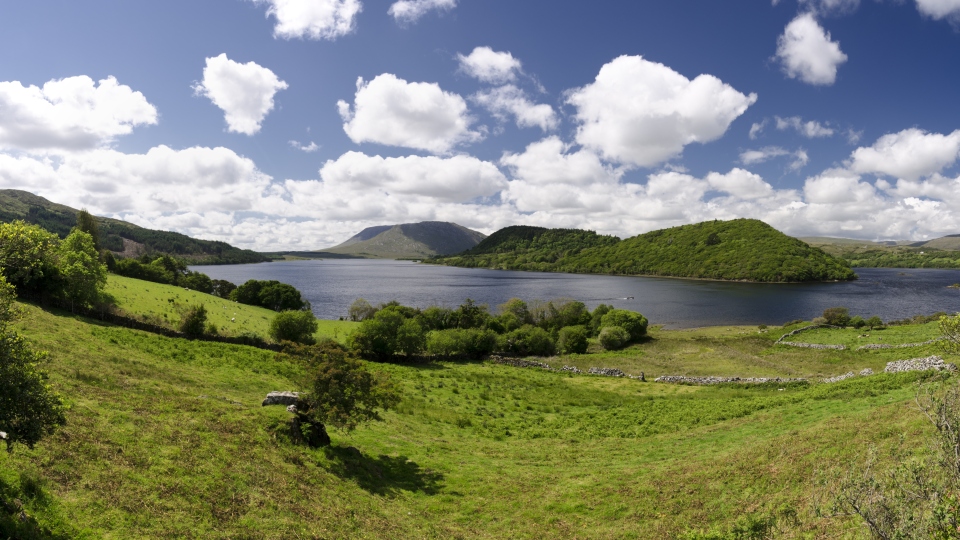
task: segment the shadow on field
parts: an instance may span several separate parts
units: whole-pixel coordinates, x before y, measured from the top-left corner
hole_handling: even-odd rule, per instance
[[[17,489],[0,479],[0,538],[9,538],[25,540],[66,540],[69,536],[53,533],[41,527],[32,516],[28,514],[23,502],[30,501],[37,507],[46,508],[51,502],[50,497],[44,489],[41,480],[33,474],[21,472],[20,477],[20,488]]]
[[[402,491],[421,492],[430,495],[436,494],[443,486],[443,475],[434,471],[422,468],[416,463],[403,456],[393,457],[382,455],[376,458],[365,455],[353,447],[328,446],[323,449],[331,463],[330,472],[344,479],[354,480],[362,489],[374,494],[390,497],[394,497]]]

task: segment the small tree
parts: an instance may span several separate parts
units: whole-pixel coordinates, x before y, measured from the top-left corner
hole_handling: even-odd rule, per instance
[[[45,381],[46,377],[38,366],[46,354],[32,350],[22,336],[9,329],[9,324],[17,319],[20,314],[14,303],[15,289],[0,275],[0,431],[6,432],[6,450],[11,451],[15,443],[25,444],[31,448],[44,437],[52,433],[60,426],[65,425],[64,407],[60,398]]]
[[[941,335],[944,339],[941,343],[944,348],[949,352],[954,353],[960,352],[960,312],[952,317],[942,316],[939,321],[939,328]]]
[[[189,307],[182,315],[179,330],[189,337],[194,338],[202,336],[207,327],[207,311],[204,305],[200,304],[201,305]]]
[[[824,310],[822,316],[826,320],[826,324],[842,327],[848,326],[850,322],[849,310],[845,307],[832,307]]]
[[[289,310],[278,313],[271,322],[269,328],[269,336],[276,341],[289,341],[299,343],[312,343],[315,341],[314,336],[318,328],[318,323],[312,312],[308,311],[295,311]]]
[[[601,328],[613,326],[620,327],[627,331],[630,341],[636,341],[643,337],[646,333],[648,322],[646,318],[642,315],[632,311],[620,309],[614,309],[607,312],[601,319]]]
[[[76,305],[85,306],[95,303],[99,298],[101,292],[106,283],[106,266],[99,261],[99,253],[95,247],[93,239],[89,234],[78,229],[74,229],[60,245],[58,250],[59,258],[59,271],[64,281],[64,292],[65,298],[72,307]]]
[[[95,249],[99,253],[101,249],[100,235],[98,223],[95,217],[89,213],[86,209],[81,209],[77,215],[77,220],[76,229],[85,232],[90,235],[93,241]]]
[[[880,328],[884,326],[883,321],[877,316],[873,316],[865,321],[866,325],[871,329]]]
[[[310,366],[306,385],[309,391],[300,399],[295,424],[302,433],[311,435],[306,438],[312,446],[326,446],[331,442],[325,428],[329,426],[349,432],[365,422],[382,420],[379,411],[391,409],[399,402],[399,396],[385,373],[374,373],[367,370],[360,361],[350,356],[341,348],[333,346],[301,348]]]
[[[56,256],[57,248],[60,242],[57,236],[36,225],[31,225],[21,221],[14,221],[9,223],[0,223],[0,272],[9,284],[13,285],[22,293],[24,289],[33,290],[51,289],[43,284],[47,281],[57,278]]]
[[[585,327],[581,326],[568,326],[563,328],[559,332],[557,346],[558,350],[564,354],[582,354],[587,351],[588,343],[588,333]]]
[[[630,335],[628,331],[619,326],[606,326],[601,331],[599,335],[599,340],[604,349],[609,350],[616,350],[621,348],[630,341]]]
[[[237,289],[236,285],[229,281],[225,280],[215,279],[211,281],[212,295],[229,300],[231,292]]]
[[[348,317],[351,321],[360,322],[373,317],[376,312],[376,310],[369,302],[362,298],[357,298],[351,305],[348,311]]]

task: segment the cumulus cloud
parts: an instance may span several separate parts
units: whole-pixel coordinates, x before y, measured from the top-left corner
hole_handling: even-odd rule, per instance
[[[590,185],[600,183],[606,184],[617,183],[624,171],[615,169],[603,163],[596,154],[583,149],[570,153],[570,148],[554,135],[540,141],[531,144],[521,153],[506,153],[499,162],[511,170],[513,178],[540,186],[555,184]]]
[[[510,115],[515,116],[517,127],[538,127],[544,131],[555,130],[560,121],[551,105],[533,103],[524,91],[513,85],[506,85],[500,87],[484,90],[471,96],[471,100],[487,109],[502,122]]]
[[[706,182],[712,189],[730,194],[743,199],[752,200],[773,196],[774,192],[773,188],[758,175],[743,169],[735,168],[726,174],[711,172],[706,177]]]
[[[749,139],[754,140],[762,133],[765,128],[767,123],[766,118],[764,120],[758,123],[753,123],[749,131]]]
[[[515,81],[518,73],[522,71],[521,61],[513,57],[511,53],[493,51],[489,46],[477,47],[467,56],[458,53],[457,58],[462,72],[485,83],[498,84]]]
[[[765,162],[775,158],[786,156],[791,156],[794,158],[788,166],[789,170],[794,171],[798,170],[805,166],[809,161],[809,157],[807,153],[803,148],[792,152],[777,146],[768,146],[759,149],[747,150],[740,154],[740,162],[745,165],[751,165]]]
[[[398,0],[391,5],[388,12],[397,22],[404,24],[414,23],[430,11],[449,11],[456,7],[458,0]]]
[[[362,11],[362,3],[358,0],[252,0],[259,4],[267,4],[267,15],[275,17],[274,37],[286,39],[295,38],[317,40],[332,40],[354,32],[357,15]]]
[[[195,94],[205,96],[224,112],[229,131],[249,135],[259,132],[262,123],[266,116],[274,107],[274,97],[277,92],[288,88],[287,83],[279,79],[272,71],[253,62],[242,64],[229,59],[225,53],[218,56],[206,58],[202,81],[194,86]]]
[[[465,100],[459,95],[443,91],[437,83],[410,83],[391,74],[381,74],[368,83],[359,78],[353,106],[342,100],[337,103],[344,125],[344,130],[354,143],[371,142],[430,151],[436,153],[446,153],[459,144],[478,141],[483,137],[479,132],[470,130],[472,119],[469,115]]]
[[[288,141],[289,145],[296,149],[306,153],[312,153],[317,151],[321,147],[312,141],[307,144],[300,143],[299,141],[293,140]]]
[[[785,118],[775,117],[777,130],[782,130],[793,129],[805,137],[810,138],[814,138],[829,137],[834,135],[835,130],[826,125],[816,121],[810,121],[804,122],[801,117],[796,116]]]
[[[705,143],[720,138],[734,120],[757,100],[756,94],[744,95],[712,75],[699,75],[692,81],[662,64],[651,62],[639,56],[621,56],[602,67],[594,82],[568,93],[567,102],[576,108],[575,117],[579,124],[576,135],[578,143],[601,154],[606,159],[642,167],[654,166],[680,154],[685,146],[694,142]]]
[[[923,14],[937,20],[944,19],[948,19],[956,22],[960,22],[960,0],[916,0],[918,10]]]
[[[934,174],[955,163],[960,155],[960,129],[948,135],[926,132],[915,127],[896,133],[884,135],[872,146],[859,148],[851,154],[849,169],[859,173],[878,173],[908,180],[914,180],[920,177]]]
[[[42,152],[87,150],[108,144],[119,136],[129,134],[138,125],[157,124],[157,109],[139,92],[135,92],[128,86],[119,84],[113,76],[95,83],[89,76],[76,76],[47,82],[42,87],[24,86],[18,81],[0,82],[0,148]]]
[[[847,55],[842,52],[838,42],[831,41],[831,36],[820,25],[812,13],[804,13],[799,15],[786,26],[783,34],[779,37],[776,57],[780,60],[783,71],[789,78],[796,78],[811,85],[831,85],[835,82],[839,65],[847,61]]]

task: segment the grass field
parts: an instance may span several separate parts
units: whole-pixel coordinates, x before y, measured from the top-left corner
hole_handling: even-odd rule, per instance
[[[276,312],[263,308],[242,304],[210,295],[174,286],[155,283],[109,274],[105,292],[113,298],[120,309],[129,314],[158,324],[175,328],[179,323],[182,312],[191,306],[203,304],[207,309],[209,322],[214,323],[223,335],[239,335],[245,333],[251,333],[267,338],[269,324]],[[320,320],[316,338],[327,337],[342,341],[357,324],[349,321]]]
[[[332,432],[333,447],[321,451],[293,445],[286,437],[284,408],[259,406],[266,392],[299,388],[302,367],[277,360],[272,353],[247,347],[173,339],[104,325],[28,306],[21,330],[39,347],[48,350],[50,381],[70,405],[67,427],[32,450],[18,447],[13,454],[0,453],[0,496],[17,499],[56,538],[188,537],[193,538],[667,538],[700,532],[730,533],[734,528],[776,517],[780,538],[861,538],[865,529],[850,517],[817,517],[837,478],[872,447],[889,448],[903,433],[908,445],[920,449],[928,427],[912,405],[918,374],[882,375],[829,384],[693,387],[514,368],[489,363],[369,364],[370,368],[389,372],[403,394],[402,402],[384,420],[349,433]],[[629,372],[800,376],[831,375],[913,356],[915,350],[859,352],[794,349],[773,345],[781,330],[732,327],[677,331],[652,330],[650,341],[620,352],[551,359],[554,363],[620,367]],[[929,326],[889,328],[884,336],[911,341],[936,331]]]

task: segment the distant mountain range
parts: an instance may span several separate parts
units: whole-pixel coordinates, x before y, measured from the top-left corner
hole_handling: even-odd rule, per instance
[[[855,267],[918,268],[960,268],[960,235],[955,234],[927,241],[884,241],[876,242],[844,238],[824,237],[805,237],[799,239],[844,260]]]
[[[481,233],[450,222],[427,221],[426,222],[369,227],[335,247],[318,251],[317,256],[328,254],[362,258],[417,259],[458,253],[474,247],[487,236]]]
[[[168,254],[188,260],[191,264],[232,264],[262,262],[271,260],[257,252],[237,248],[224,242],[195,239],[180,233],[147,229],[125,221],[97,216],[100,233],[101,246],[124,256],[136,256],[147,253]],[[44,198],[25,191],[8,189],[0,191],[0,222],[20,220],[40,226],[64,238],[76,224],[78,210],[70,207],[52,202]]]

